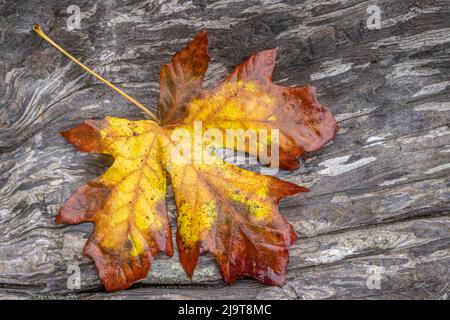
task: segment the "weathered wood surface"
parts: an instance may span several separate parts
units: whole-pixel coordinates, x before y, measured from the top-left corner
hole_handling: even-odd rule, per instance
[[[100,1],[86,0],[77,2],[83,13],[80,30],[68,31],[66,9],[74,1],[0,1],[0,298],[150,298],[276,298],[280,299],[403,298],[419,299],[436,298],[448,299],[450,288],[450,6],[449,0],[360,1],[352,0],[310,1]],[[35,21],[40,21],[52,37],[73,54],[147,105],[155,105],[157,100],[159,67],[190,40],[198,29],[206,28],[210,35],[210,53],[213,59],[207,79],[209,87],[223,78],[233,66],[252,53],[267,48],[279,46],[275,80],[284,85],[315,84],[322,100],[339,119],[340,131],[333,143],[303,159],[301,168],[294,173],[280,172],[279,177],[310,187],[312,192],[283,201],[281,211],[295,227],[301,239],[293,246],[286,285],[282,287],[267,287],[250,280],[242,280],[231,286],[224,285],[212,258],[203,255],[192,282],[187,279],[175,257],[157,259],[148,278],[129,290],[110,294],[104,293],[92,262],[81,253],[91,227],[87,224],[75,226],[56,226],[53,221],[61,202],[79,186],[103,172],[110,162],[106,157],[78,153],[57,134],[87,118],[110,115],[142,119],[143,114],[64,58],[29,31]],[[382,10],[381,30],[369,30],[366,25],[367,6],[378,3]],[[69,265],[79,265],[81,269],[81,289],[67,289]],[[380,288],[370,289],[375,268],[380,276]],[[174,202],[170,196],[169,207],[172,220],[175,216]]]

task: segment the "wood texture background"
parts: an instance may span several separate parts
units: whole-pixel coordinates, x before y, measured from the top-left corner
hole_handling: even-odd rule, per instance
[[[0,298],[206,298],[346,299],[365,298],[449,299],[450,284],[450,2],[446,0],[359,1],[355,0],[258,1],[254,0],[212,1],[108,1],[4,0],[0,2]],[[74,226],[56,226],[53,220],[61,203],[79,186],[103,172],[111,162],[107,157],[78,153],[57,133],[87,119],[110,115],[140,119],[142,113],[73,64],[30,31],[36,20],[62,46],[141,102],[155,107],[158,95],[159,66],[165,63],[195,35],[196,30],[204,28],[209,31],[212,62],[207,77],[207,86],[212,86],[225,77],[232,68],[250,54],[267,48],[280,47],[274,79],[282,85],[312,84],[317,86],[321,102],[329,106],[339,121],[341,131],[332,143],[301,160],[301,168],[293,173],[281,172],[277,176],[311,188],[311,193],[282,201],[281,211],[295,227],[300,238],[292,248],[286,285],[282,288],[264,286],[252,280],[241,280],[230,286],[224,285],[213,260],[209,255],[202,256],[192,282],[186,278],[175,256],[171,259],[161,256],[155,261],[149,277],[129,290],[110,294],[104,293],[92,262],[82,255],[82,249],[91,228],[89,224]],[[382,11],[381,30],[369,30],[366,25],[367,6],[378,3]],[[83,14],[80,30],[68,31],[66,8],[72,4],[79,5]],[[68,268],[71,264],[81,267],[81,289],[67,289]],[[366,284],[375,267],[381,270],[380,289],[369,289]],[[170,218],[175,219],[174,200],[169,196]]]

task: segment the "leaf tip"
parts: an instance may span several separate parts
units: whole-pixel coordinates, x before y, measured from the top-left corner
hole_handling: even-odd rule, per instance
[[[59,132],[66,140],[77,148],[81,151],[88,152],[100,152],[103,150],[101,141],[100,136],[100,131],[104,123],[103,119],[98,121],[86,121],[83,123],[69,129]]]
[[[62,215],[60,210],[55,218],[55,220],[54,220],[56,224],[62,224],[63,222],[63,220]]]
[[[187,276],[191,281],[198,261],[197,259],[187,260],[189,259],[181,259],[181,256],[180,258],[180,262]]]
[[[192,280],[193,274],[198,262],[198,258],[199,256],[200,250],[198,245],[193,247],[194,248],[185,248],[182,241],[181,237],[178,233],[177,238],[178,247],[179,255],[179,260],[187,276],[190,280]]]
[[[289,182],[277,179],[271,186],[272,191],[278,200],[285,197],[294,195],[300,193],[305,193],[310,191],[310,189],[306,187],[300,186],[296,184]]]
[[[197,31],[196,37],[204,37],[208,38],[208,31],[205,29],[201,29]]]

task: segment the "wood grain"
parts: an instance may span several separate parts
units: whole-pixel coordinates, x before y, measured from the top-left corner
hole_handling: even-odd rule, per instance
[[[382,11],[381,29],[369,30],[366,24],[368,7],[373,1],[342,0],[322,1],[126,1],[78,1],[83,16],[80,30],[67,31],[67,8],[73,2],[52,0],[0,2],[0,273],[0,298],[171,299],[251,298],[256,299],[449,299],[450,284],[450,3],[445,0],[376,1]],[[155,107],[158,97],[159,66],[170,61],[171,55],[181,48],[201,29],[208,29],[212,62],[205,85],[212,87],[229,73],[235,65],[254,52],[275,47],[279,48],[274,81],[284,85],[314,84],[318,89],[320,101],[329,107],[339,120],[340,130],[335,140],[324,148],[302,159],[300,169],[292,173],[279,171],[278,177],[309,187],[312,192],[282,201],[281,211],[294,226],[300,238],[293,249],[285,287],[266,287],[250,280],[242,280],[231,286],[224,285],[213,259],[203,255],[192,281],[187,279],[175,257],[157,259],[148,278],[126,291],[104,294],[92,262],[81,254],[91,225],[57,226],[53,220],[61,204],[76,188],[104,171],[112,163],[110,158],[77,152],[57,133],[89,118],[100,118],[107,115],[140,119],[144,114],[71,63],[30,31],[35,21],[40,22],[49,35],[75,56],[144,104]],[[81,288],[73,290],[67,288],[68,266],[81,267]],[[380,289],[369,289],[374,269],[380,274]],[[176,214],[172,195],[168,199],[172,225]]]

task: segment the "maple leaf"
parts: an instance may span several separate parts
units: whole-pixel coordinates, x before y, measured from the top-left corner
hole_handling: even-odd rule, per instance
[[[207,51],[208,43],[206,32],[199,32],[194,40],[183,50],[175,54],[171,64],[162,66],[160,74],[160,99],[158,107],[162,126],[168,128],[192,125],[194,121],[201,121],[204,129],[212,128],[224,130],[231,129],[243,130],[252,129],[280,129],[280,168],[293,170],[298,167],[297,158],[307,152],[315,151],[335,136],[337,129],[337,124],[330,111],[316,100],[316,88],[311,86],[293,87],[284,87],[273,84],[271,80],[276,58],[276,49],[266,50],[253,55],[236,67],[220,86],[213,90],[204,90],[201,85],[210,59]],[[247,143],[244,148],[240,150],[256,156],[260,153],[252,149]],[[263,144],[267,147],[266,141],[256,141]]]
[[[147,276],[153,256],[160,252],[165,252],[170,256],[174,255],[170,227],[166,210],[165,198],[166,192],[166,173],[161,160],[158,125],[151,121],[132,121],[111,117],[101,120],[89,120],[61,134],[81,151],[109,154],[114,157],[114,163],[102,176],[81,187],[65,202],[56,218],[56,223],[76,224],[83,222],[93,222],[95,227],[84,249],[84,253],[95,261],[100,277],[107,291],[127,288],[136,281]]]
[[[253,55],[241,64],[215,89],[207,90],[202,87],[203,79],[209,63],[207,32],[201,31],[186,48],[175,54],[170,64],[162,66],[160,76],[159,124],[150,120],[134,121],[112,117],[99,120],[90,120],[61,133],[65,138],[81,151],[110,154],[115,160],[112,166],[101,176],[81,187],[65,202],[56,219],[57,223],[74,224],[84,222],[94,222],[94,229],[85,247],[84,253],[93,259],[107,291],[127,288],[147,275],[154,256],[161,251],[173,255],[171,232],[167,216],[165,200],[167,179],[173,184],[177,211],[177,239],[180,261],[188,276],[192,277],[200,253],[209,252],[214,255],[225,281],[229,283],[242,276],[253,277],[266,284],[283,285],[289,256],[288,248],[296,239],[295,230],[278,212],[278,202],[284,197],[309,190],[274,177],[261,175],[225,162],[215,154],[211,154],[208,161],[192,161],[198,154],[188,155],[182,151],[191,148],[191,142],[173,139],[180,130],[196,136],[196,121],[202,122],[201,134],[211,128],[226,133],[228,129],[243,130],[280,130],[278,146],[280,167],[292,170],[298,167],[297,158],[305,153],[318,149],[336,135],[337,125],[329,110],[317,101],[314,88],[309,86],[288,88],[273,84],[271,80],[276,50],[267,50]],[[255,137],[256,148],[249,142],[233,148],[261,158],[261,149],[269,150],[274,142],[266,137]],[[225,147],[224,142],[216,139],[201,140],[201,149]]]

